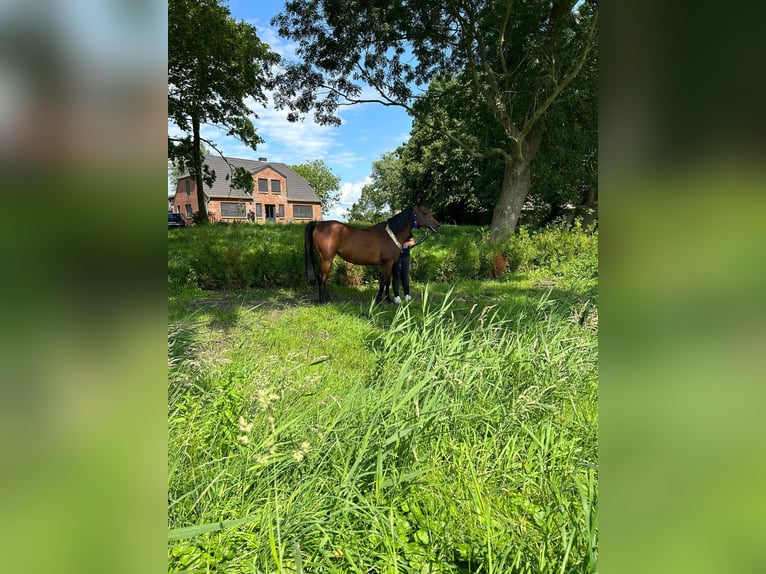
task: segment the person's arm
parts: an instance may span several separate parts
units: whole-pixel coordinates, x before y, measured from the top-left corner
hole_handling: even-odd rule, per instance
[[[410,248],[414,246],[415,245],[415,241],[413,237],[411,235],[405,242],[402,246],[404,248]]]

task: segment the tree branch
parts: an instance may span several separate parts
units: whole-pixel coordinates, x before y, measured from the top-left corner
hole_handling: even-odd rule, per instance
[[[458,13],[454,15],[468,41],[465,49],[473,83],[475,88],[482,96],[489,107],[491,112],[500,122],[507,136],[512,139],[517,131],[500,97],[501,93],[497,82],[496,73],[491,68],[481,36],[476,34],[473,26]],[[479,67],[470,46],[475,40],[476,42],[482,69],[490,84],[489,90],[479,76]],[[506,77],[504,85],[509,83]]]
[[[454,135],[443,123],[440,119],[433,121],[430,117],[426,118],[426,124],[432,128],[446,136],[452,142],[475,158],[480,159],[488,159],[495,156],[499,156],[505,160],[509,159],[509,154],[501,148],[492,147],[486,148],[487,152],[483,153],[476,150],[476,148],[470,145],[460,138]]]
[[[589,32],[585,42],[585,47],[582,52],[574,67],[561,82],[555,84],[555,88],[525,123],[518,137],[520,141],[527,137],[536,123],[543,115],[565,87],[575,78],[585,63],[592,48],[597,26],[598,14],[598,8],[593,15]]]
[[[504,50],[505,44],[505,34],[509,24],[511,12],[512,10],[513,0],[508,0],[506,12],[502,27],[499,31],[498,48],[498,53],[504,80],[504,88],[507,89],[510,83],[510,75],[508,71]]]

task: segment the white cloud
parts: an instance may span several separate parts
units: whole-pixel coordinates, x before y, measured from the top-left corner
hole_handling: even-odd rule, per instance
[[[307,117],[303,122],[289,122],[287,118],[288,112],[271,107],[258,113],[259,117],[255,122],[258,132],[277,157],[269,157],[275,161],[284,161],[288,163],[299,163],[316,159],[327,159],[336,145],[337,129],[330,126],[322,126],[314,122],[312,117]]]
[[[334,219],[344,221],[347,219],[347,212],[361,197],[362,188],[373,181],[369,176],[362,181],[354,183],[342,183],[340,190],[340,199],[330,211],[328,215],[322,219]]]
[[[351,168],[356,167],[356,164],[360,162],[365,162],[368,160],[354,151],[347,150],[343,150],[332,154],[333,163],[344,168]]]
[[[297,43],[285,38],[280,37],[276,29],[271,27],[269,19],[263,20],[259,18],[250,18],[243,20],[256,28],[258,38],[263,42],[269,45],[270,49],[287,59],[296,59]]]

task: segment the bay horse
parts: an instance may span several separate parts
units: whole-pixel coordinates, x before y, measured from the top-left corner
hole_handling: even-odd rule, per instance
[[[329,272],[335,255],[340,255],[345,261],[359,265],[380,265],[381,271],[376,303],[380,303],[385,293],[386,300],[390,300],[389,289],[393,265],[398,260],[403,244],[411,234],[413,227],[422,227],[437,233],[440,226],[427,206],[419,203],[393,216],[386,221],[378,223],[368,228],[356,228],[335,220],[308,223],[305,232],[305,263],[306,277],[309,282],[317,281],[320,302],[326,302],[330,299],[327,284]],[[319,253],[320,265],[319,277],[315,278],[314,249]]]

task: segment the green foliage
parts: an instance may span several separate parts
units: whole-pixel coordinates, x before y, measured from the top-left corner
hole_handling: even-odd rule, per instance
[[[433,208],[435,215],[440,221],[462,224],[489,224],[494,206],[500,193],[505,163],[500,155],[478,157],[457,145],[443,130],[433,124],[437,116],[441,125],[448,126],[452,136],[473,141],[475,146],[480,147],[472,134],[477,129],[486,141],[499,142],[504,139],[502,128],[494,122],[483,101],[473,93],[466,93],[463,87],[468,81],[464,78],[436,78],[431,82],[422,102],[423,117],[415,117],[410,139],[397,150],[400,156],[402,190],[410,202],[419,196]]]
[[[503,254],[507,256],[509,268],[510,271],[527,271],[531,270],[538,255],[538,248],[528,228],[521,227],[512,241],[507,239],[501,247]]]
[[[216,297],[195,312],[189,328],[196,330],[195,378],[182,385],[170,381],[168,423],[169,572],[194,569],[233,572],[438,572],[499,574],[505,572],[594,572],[597,568],[597,334],[572,320],[569,305],[543,296],[504,308],[480,306],[477,298],[425,291],[420,303],[362,313],[340,305],[256,305],[251,301],[231,302],[231,320],[221,321],[221,301]],[[514,286],[507,284],[500,298],[508,300]],[[174,311],[183,312],[185,304],[174,304]]]
[[[168,50],[168,115],[178,128],[188,133],[195,117],[201,121],[225,126],[245,143],[254,147],[260,141],[249,118],[250,111],[244,100],[249,97],[264,105],[267,100],[263,88],[268,66],[275,61],[276,56],[258,39],[255,27],[244,22],[237,22],[230,15],[230,11],[217,0],[169,0]]]
[[[367,221],[372,222],[379,221],[391,215],[395,209],[402,209],[411,203],[410,199],[402,196],[403,185],[402,180],[402,161],[396,152],[385,152],[380,159],[372,163],[371,183],[363,186],[359,201],[354,203],[348,211],[347,216],[350,221]]]
[[[238,289],[259,286],[273,287],[300,284],[304,281],[303,244],[303,225],[261,224],[257,226],[244,223],[236,223],[188,228],[183,247],[186,259],[182,262],[176,258],[177,266],[169,265],[169,275],[177,278],[182,277],[204,289]],[[178,268],[184,265],[189,266],[185,272]]]
[[[461,88],[470,81],[464,77],[432,80],[421,106],[428,102],[429,110],[424,119],[415,118],[409,140],[398,148],[401,188],[409,202],[420,196],[433,207],[436,217],[446,222],[462,224],[489,224],[500,193],[506,164],[499,155],[475,156],[455,144],[454,140],[434,126],[434,116],[442,117],[442,125],[449,125],[451,134],[467,141],[473,141],[476,148],[485,147],[491,142],[504,141],[502,127],[494,123],[483,101]],[[596,57],[588,60],[580,73],[542,120],[544,135],[533,163],[533,181],[527,202],[535,207],[535,219],[544,223],[551,221],[569,203],[579,206],[587,189],[597,187],[597,86]],[[475,134],[480,134],[484,141],[480,143]]]
[[[309,182],[320,199],[322,209],[322,213],[327,214],[331,208],[335,205],[340,197],[339,187],[341,182],[341,178],[335,175],[325,163],[323,160],[315,160],[307,163],[289,166],[298,174]]]
[[[520,228],[517,235],[505,243],[506,252],[512,270],[530,271],[537,268],[544,269],[556,276],[564,276],[572,272],[583,278],[596,278],[598,274],[598,233],[586,233],[576,224],[573,230],[564,225],[552,225],[540,230],[530,231],[526,228]]]
[[[333,271],[338,284],[349,286],[359,286],[366,282],[371,281],[368,275],[369,267],[351,264],[337,257],[333,264]]]

